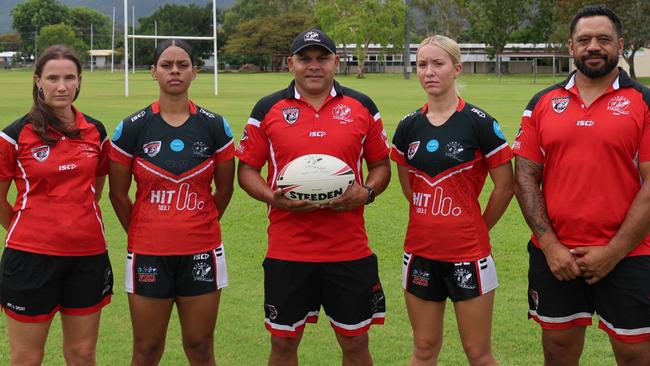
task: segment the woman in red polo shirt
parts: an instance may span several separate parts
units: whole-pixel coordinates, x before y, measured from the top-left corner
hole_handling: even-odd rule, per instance
[[[11,364],[39,364],[43,361],[45,343],[52,319],[57,311],[61,312],[64,357],[68,364],[94,364],[101,310],[111,300],[113,279],[105,242],[99,202],[108,168],[108,143],[104,126],[98,121],[78,111],[72,104],[79,94],[81,81],[81,63],[66,46],[52,46],[44,51],[36,62],[33,81],[33,105],[30,112],[5,128],[0,134],[0,224],[7,230],[6,245],[0,265],[0,303],[6,315]],[[6,199],[12,180],[17,188],[17,197],[13,208]]]

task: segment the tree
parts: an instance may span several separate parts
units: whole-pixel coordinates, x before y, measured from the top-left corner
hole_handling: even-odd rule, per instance
[[[140,34],[146,34],[153,35],[155,31],[155,25],[157,22],[158,32],[159,35],[207,36],[212,36],[213,32],[212,5],[210,4],[200,8],[197,4],[183,5],[177,5],[167,4],[162,6],[151,15],[146,17],[138,18],[140,25],[138,32]],[[140,64],[149,64],[153,63],[154,40],[138,40],[136,46],[136,58]],[[197,62],[213,52],[213,46],[212,42],[204,41],[189,41],[193,49],[193,60]],[[217,9],[217,19],[219,19],[219,9]]]
[[[447,36],[453,39],[457,39],[461,36],[461,32],[465,25],[465,20],[468,15],[468,10],[463,6],[461,0],[412,0],[413,18],[417,19],[417,22],[413,22],[413,29],[417,35],[423,38],[431,35],[438,34]]]
[[[553,33],[557,23],[555,0],[534,0],[531,4],[530,10],[525,18],[526,24],[521,27],[512,33],[509,38],[509,42],[520,43],[547,43],[552,39],[548,36]]]
[[[43,50],[52,45],[59,44],[63,44],[71,48],[80,59],[85,60],[88,58],[87,53],[88,49],[85,43],[76,36],[74,30],[71,26],[64,24],[56,24],[43,27],[38,37],[39,49]]]
[[[262,68],[269,66],[274,70],[278,70],[289,53],[290,47],[294,38],[302,31],[313,26],[314,22],[312,17],[303,13],[292,12],[279,15],[271,15],[259,16],[241,23],[230,37],[224,51],[231,56],[240,56],[239,62],[255,63]]]
[[[22,52],[25,54],[34,54],[34,40],[36,33],[41,28],[50,25],[62,23],[69,19],[70,13],[68,8],[64,5],[55,0],[28,0],[22,3],[17,4],[15,8],[11,10],[13,28],[19,33],[24,40]],[[27,41],[31,38],[31,42]]]
[[[631,77],[636,79],[634,59],[637,52],[650,43],[650,23],[648,20],[648,14],[650,14],[650,2],[644,0],[614,1],[610,0],[609,2],[612,9],[622,21],[623,25],[624,51],[623,56],[624,60],[628,63]]]
[[[226,11],[223,24],[224,30],[228,37],[233,36],[240,23],[259,17],[292,13],[299,13],[308,14],[312,12],[311,0],[237,0],[235,4]]]
[[[404,46],[404,16],[406,8],[402,0],[354,0],[345,2],[334,0],[317,0],[315,7],[315,11],[325,31],[332,34],[336,34],[339,42],[343,41],[356,44],[356,54],[358,62],[357,71],[357,78],[363,78],[366,51],[371,43],[376,43],[382,45],[393,44],[395,51]]]
[[[4,33],[0,35],[0,52],[7,51],[17,51],[20,49],[22,41],[19,35],[15,33]]]
[[[467,6],[469,10],[469,18],[473,30],[480,39],[485,43],[490,46],[487,50],[489,55],[496,57],[497,64],[496,71],[497,75],[500,75],[500,69],[499,54],[502,53],[510,35],[521,26],[530,10],[531,0],[465,0]]]
[[[91,23],[93,27],[93,44],[95,49],[107,49],[111,47],[111,34],[112,30],[111,25],[111,18],[104,14],[88,7],[78,7],[70,9],[70,18],[65,23],[70,25],[78,36],[89,46],[91,42]]]

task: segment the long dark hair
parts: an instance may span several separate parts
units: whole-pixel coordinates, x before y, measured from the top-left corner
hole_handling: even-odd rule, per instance
[[[36,83],[36,78],[34,78],[33,89],[33,105],[29,114],[29,118],[32,124],[34,130],[46,144],[50,145],[55,143],[58,139],[50,137],[47,133],[48,126],[68,137],[78,137],[80,133],[78,128],[71,129],[66,129],[62,122],[52,109],[45,101],[41,91]],[[66,59],[71,61],[76,65],[77,71],[77,75],[80,76],[82,70],[80,61],[69,48],[63,45],[53,45],[45,50],[36,61],[34,73],[36,77],[41,78],[44,67],[50,60]],[[78,86],[73,101],[75,101],[80,91]]]

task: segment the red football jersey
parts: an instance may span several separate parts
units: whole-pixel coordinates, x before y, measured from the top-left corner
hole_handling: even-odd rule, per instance
[[[217,209],[212,197],[212,182],[217,164],[234,158],[233,138],[228,123],[222,116],[208,111],[190,102],[191,117],[182,125],[177,127],[170,126],[161,117],[157,102],[126,118],[118,125],[112,137],[111,160],[130,167],[135,178],[137,190],[128,233],[128,250],[139,254],[154,255],[181,255],[207,251],[221,244],[221,234]]]
[[[389,149],[379,112],[370,98],[358,92],[341,86],[336,81],[330,94],[320,109],[316,110],[308,103],[303,100],[292,82],[288,88],[261,99],[254,108],[236,152],[238,159],[258,169],[268,162],[268,172],[267,183],[275,191],[278,172],[292,160],[306,154],[327,154],[337,157],[349,165],[354,171],[357,184],[363,185],[362,158],[371,163],[388,157]],[[323,209],[308,213],[296,213],[270,207],[269,217],[270,223],[268,230],[269,242],[267,257],[285,260],[316,262],[341,261],[358,259],[371,254],[364,225],[363,206],[351,211],[337,211]]]
[[[650,91],[632,79],[620,68],[618,77],[607,91],[586,108],[575,85],[575,73],[562,83],[553,86],[535,95],[524,112],[520,130],[513,147],[516,154],[544,165],[542,181],[542,192],[546,202],[548,215],[557,236],[562,243],[568,247],[606,245],[619,229],[641,185],[638,163],[650,161]],[[650,236],[647,236],[629,255],[650,255]],[[538,246],[535,236],[532,241]]]
[[[9,125],[0,134],[0,180],[14,180],[17,190],[17,199],[13,209],[14,216],[7,232],[6,245],[10,248],[41,254],[63,256],[82,256],[99,254],[106,251],[101,211],[95,200],[95,186],[97,177],[106,175],[108,168],[108,155],[110,148],[104,127],[100,122],[74,109],[77,127],[80,131],[80,138],[68,138],[53,129],[48,130],[49,135],[60,139],[52,145],[45,144],[34,130],[27,115]]]
[[[406,251],[429,259],[449,262],[472,261],[483,258],[490,254],[491,249],[487,227],[483,219],[478,198],[482,189],[489,169],[509,162],[513,155],[497,122],[489,114],[459,98],[460,102],[455,113],[441,126],[433,126],[426,117],[427,105],[403,118],[398,125],[393,139],[392,160],[409,169],[409,181],[413,194],[410,201],[409,220],[404,246]]]

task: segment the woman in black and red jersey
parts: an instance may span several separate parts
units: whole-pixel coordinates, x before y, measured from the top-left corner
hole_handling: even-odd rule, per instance
[[[403,279],[407,309],[413,330],[414,349],[410,365],[434,365],[442,344],[444,310],[447,297],[451,299],[454,305],[462,343],[470,365],[497,365],[491,350],[491,333],[492,311],[497,280],[488,232],[497,222],[507,207],[513,195],[512,153],[496,120],[481,109],[465,102],[457,93],[455,80],[461,71],[460,50],[455,41],[443,36],[433,36],[424,40],[418,48],[416,60],[418,78],[427,95],[426,105],[404,117],[396,129],[391,157],[397,164],[400,182],[405,196],[410,203],[409,220],[404,246]],[[495,186],[482,213],[478,199],[488,173]]]
[[[188,90],[197,73],[192,61],[190,45],[180,40],[169,40],[159,44],[155,52],[152,75],[159,85],[159,100],[123,120],[113,133],[110,172],[110,198],[121,224],[128,233],[128,251],[126,265],[126,283],[133,329],[133,365],[150,365],[158,363],[163,353],[168,323],[174,302],[177,307],[181,324],[184,350],[191,365],[214,365],[213,340],[221,289],[228,284],[224,249],[222,244],[219,220],[223,215],[233,193],[234,153],[232,133],[225,119],[196,105],[189,99]],[[137,184],[135,203],[128,194],[133,176]],[[212,192],[212,181],[217,188]]]
[[[101,214],[98,203],[107,173],[109,144],[104,127],[100,122],[78,111],[72,104],[79,94],[81,82],[81,63],[66,46],[52,46],[44,51],[36,62],[33,78],[33,105],[30,112],[4,129],[0,134],[0,223],[7,230],[6,245],[0,265],[0,303],[6,315],[11,364],[39,364],[43,361],[45,344],[51,322],[56,312],[60,310],[63,330],[63,352],[67,364],[94,364],[101,310],[111,300],[113,277],[105,243]],[[17,198],[13,208],[6,199],[12,180],[17,188]]]

